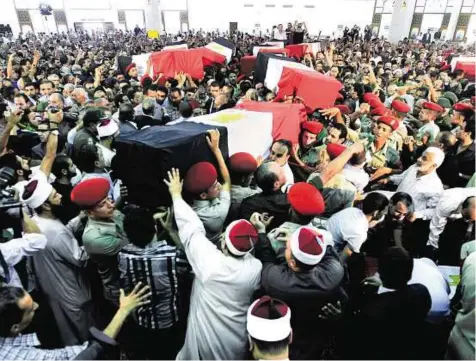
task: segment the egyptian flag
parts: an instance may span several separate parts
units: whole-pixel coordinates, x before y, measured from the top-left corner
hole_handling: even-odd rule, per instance
[[[306,70],[284,66],[282,70],[278,85],[277,99],[282,99],[286,96],[293,95],[302,99],[306,108],[308,113],[312,112],[317,108],[325,108],[332,107],[336,101],[340,96],[339,92],[343,86],[339,81],[332,77],[324,75],[309,68]]]
[[[173,42],[166,45],[162,50],[166,50],[183,49],[188,49],[188,45],[186,41],[180,41],[178,42]]]
[[[224,56],[226,59],[227,63],[231,62],[231,60],[236,51],[236,45],[231,42],[223,38],[217,38],[212,42],[207,45],[206,44],[206,48],[219,54]]]
[[[256,68],[256,61],[257,57],[255,56],[243,56],[240,60],[241,75],[242,74],[249,77]]]
[[[303,64],[296,62],[294,59],[268,53],[264,53],[260,52],[257,57],[257,65],[255,75],[256,81],[262,83],[269,89],[273,91],[277,90],[277,87],[280,80],[282,72],[284,67],[300,69],[306,71],[315,71],[308,67]]]
[[[202,58],[203,66],[205,67],[212,66],[216,64],[224,64],[227,60],[225,56],[208,48],[204,47],[201,47],[197,48],[189,49],[188,51],[193,53],[197,56]]]
[[[165,77],[175,77],[176,73],[183,72],[188,74],[193,78],[198,79],[202,79],[204,70],[203,57],[201,56],[197,56],[196,52],[186,49],[172,49],[174,50],[162,51],[154,53],[150,56],[152,64],[153,74],[155,76],[162,72]]]
[[[274,46],[275,45],[262,44],[264,45],[254,46],[253,45],[252,53],[255,57],[260,52],[280,53],[284,53],[283,52],[284,47]]]
[[[203,161],[211,162],[218,170],[218,164],[206,141],[207,130],[218,129],[220,133],[220,149],[225,159],[228,157],[227,128],[223,126],[213,126],[195,123],[180,124],[168,126],[154,126],[131,132],[121,133],[115,142],[116,154],[112,161],[111,166],[115,176],[121,179],[123,183],[128,189],[128,199],[131,203],[152,208],[162,205],[170,205],[171,201],[167,187],[162,180],[167,178],[167,172],[173,167],[179,169],[182,178],[193,164]]]
[[[297,104],[271,103],[259,102],[245,102],[240,104],[237,108],[224,110],[219,112],[197,117],[189,118],[186,122],[200,123],[218,127],[226,127],[228,135],[228,151],[230,155],[241,152],[247,152],[255,156],[267,156],[274,139],[287,139],[294,143],[297,143],[301,122],[306,121],[306,115],[304,106]]]
[[[262,45],[266,45],[278,48],[284,48],[284,42],[282,41],[277,40],[273,40],[265,43]]]

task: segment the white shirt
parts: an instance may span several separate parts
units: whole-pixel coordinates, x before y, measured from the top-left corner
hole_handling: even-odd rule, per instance
[[[450,313],[450,288],[446,280],[439,270],[436,264],[431,260],[427,258],[422,258],[420,259],[414,259],[414,263],[411,280],[407,284],[422,284],[427,288],[430,294],[432,303],[427,319],[428,321],[439,322]]]
[[[287,37],[286,32],[284,29],[281,33],[277,27],[273,32],[273,38],[277,40],[287,40]]]
[[[448,218],[460,218],[461,214],[457,211],[459,207],[465,199],[471,196],[476,196],[476,190],[475,186],[470,188],[452,188],[444,191],[436,207],[433,217],[431,218],[429,239],[427,244],[432,246],[438,248],[439,237],[446,225]]]
[[[346,245],[354,252],[359,253],[362,245],[366,240],[369,224],[365,214],[360,209],[352,207],[353,208],[347,208],[331,216],[327,222],[326,228],[332,235],[336,252],[340,253],[344,249]]]
[[[28,285],[22,285],[21,281],[14,267],[18,263],[26,256],[31,256],[35,253],[45,248],[47,241],[46,236],[42,234],[31,233],[22,235],[22,238],[13,239],[4,243],[0,243],[0,250],[8,267],[9,276],[9,282],[3,285],[24,288]],[[0,276],[6,277],[3,267],[0,267]]]
[[[187,325],[186,339],[182,348],[177,356],[178,360],[202,359],[207,360],[217,359],[228,360],[243,359],[247,344],[246,325],[247,310],[251,304],[253,294],[260,286],[262,263],[249,253],[241,257],[234,257],[226,255],[207,239],[205,229],[197,215],[183,199],[173,199],[174,213],[179,235],[189,262],[195,275],[190,302],[190,310]]]
[[[414,164],[404,172],[402,174],[389,176],[389,180],[393,183],[398,185],[396,192],[405,192],[411,196],[415,207],[415,216],[424,220],[430,220],[434,215],[436,206],[444,190],[442,183],[435,171],[427,175],[417,177],[418,168],[416,164]]]
[[[288,187],[294,184],[294,176],[288,162],[282,167],[283,168],[285,179],[285,183],[282,187],[281,189],[283,193],[287,193]]]
[[[343,169],[341,173],[346,179],[348,181],[353,184],[356,188],[358,192],[362,192],[369,182],[370,177],[364,170],[363,168],[356,167],[350,164],[346,164]]]

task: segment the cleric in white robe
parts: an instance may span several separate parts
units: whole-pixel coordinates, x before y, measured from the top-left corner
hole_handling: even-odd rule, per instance
[[[252,300],[253,293],[259,289],[262,263],[249,253],[258,239],[258,234],[252,224],[244,220],[232,222],[221,237],[221,251],[206,238],[204,226],[196,214],[182,198],[181,194],[182,188],[177,170],[172,169],[170,181],[166,181],[173,200],[174,212],[180,238],[195,275],[192,291],[185,343],[176,359],[232,360],[244,358],[247,347],[246,320],[247,312]]]

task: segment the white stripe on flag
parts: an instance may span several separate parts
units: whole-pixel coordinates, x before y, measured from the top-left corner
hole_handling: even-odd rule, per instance
[[[152,53],[142,53],[144,54],[134,55],[132,57],[132,62],[136,64],[136,66],[138,73],[139,77],[141,77],[145,75],[145,71],[147,67],[147,61]]]
[[[303,43],[303,44],[308,46],[307,51],[311,52],[314,56],[317,52],[320,52],[321,50],[321,44],[319,42],[316,42],[312,43]]]
[[[269,89],[273,91],[277,90],[277,86],[282,75],[283,67],[294,68],[308,71],[315,72],[315,70],[305,65],[300,63],[283,60],[278,59],[270,58],[267,63],[266,76],[264,81],[264,85]]]
[[[253,49],[253,56],[257,56],[257,55],[261,49],[268,49],[281,50],[281,48],[274,46],[254,46]]]
[[[280,41],[270,41],[263,44],[261,45],[269,45],[273,47],[280,48],[284,48],[284,42]]]
[[[261,155],[264,156],[268,153],[272,143],[273,117],[272,113],[266,112],[258,112],[234,109],[229,109],[208,115],[190,118],[186,121],[227,127],[228,131],[228,147],[230,155],[240,152],[246,152],[251,154],[256,157]]]
[[[185,42],[184,44],[172,45],[164,46],[163,50],[167,50],[180,49],[188,49],[188,46]]]
[[[233,49],[231,49],[215,42],[211,42],[205,47],[215,52],[224,56],[226,57],[227,63],[231,62],[231,61],[233,54]]]

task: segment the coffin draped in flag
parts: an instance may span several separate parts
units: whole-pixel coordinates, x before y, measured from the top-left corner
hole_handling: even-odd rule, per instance
[[[128,187],[128,199],[130,203],[153,208],[162,205],[170,205],[171,201],[167,188],[163,181],[167,176],[167,172],[173,167],[179,169],[182,178],[193,164],[203,161],[212,162],[218,170],[216,159],[210,150],[206,140],[207,131],[211,129],[218,129],[220,133],[220,148],[225,159],[228,157],[228,135],[226,126],[199,124],[191,122],[168,126],[156,126],[120,135],[116,142],[116,155],[112,163],[113,172]]]
[[[236,48],[235,44],[223,38],[217,38],[212,42],[207,45],[206,44],[206,48],[225,57],[228,63],[230,62],[234,54],[235,54]]]
[[[267,53],[258,53],[257,60],[257,68],[255,73],[256,81],[261,82],[269,89],[273,91],[277,90],[278,84],[280,81],[283,70],[285,67],[290,68],[294,68],[304,70],[304,71],[315,72],[314,70],[302,64],[295,61],[294,59],[276,55]]]
[[[162,50],[166,50],[183,49],[188,49],[188,45],[186,41],[178,41],[180,42],[175,42],[167,44]]]
[[[272,137],[274,140],[279,139],[286,139],[290,141],[294,144],[298,143],[298,139],[300,131],[300,124],[308,119],[307,118],[305,107],[301,104],[292,104],[267,102],[246,101],[237,105],[236,108],[257,112],[272,113],[273,115]]]
[[[174,77],[177,73],[182,72],[188,74],[192,77],[198,79],[202,79],[204,66],[202,56],[198,56],[195,52],[184,49],[173,49],[175,50],[170,50],[153,53],[151,59],[154,75],[158,75],[159,73],[163,73],[165,77]]]
[[[224,64],[226,61],[226,57],[205,47],[199,47],[201,48],[196,48],[190,49],[188,50],[197,56],[202,58],[203,66],[205,67],[209,66],[213,66],[215,64]]]
[[[471,81],[475,81],[475,76],[476,58],[474,58],[470,61],[457,61],[454,69],[456,70],[460,70],[464,71],[465,75],[465,77]]]
[[[288,51],[283,47],[276,46],[272,45],[264,44],[263,45],[255,46],[253,46],[252,52],[254,56],[258,56],[256,55],[261,52],[276,53],[280,53],[280,54],[284,53],[288,53]]]
[[[251,74],[256,68],[256,61],[257,57],[255,56],[244,56],[240,59],[240,63],[241,73],[247,76],[251,75]]]
[[[278,90],[277,99],[282,98],[286,95],[294,95],[302,98],[308,112],[315,110],[317,108],[325,108],[332,107],[339,96],[339,92],[343,85],[337,80],[329,76],[317,72],[287,67],[284,66],[278,85]]]
[[[286,48],[289,52],[288,56],[302,58],[306,53],[310,53],[314,55],[315,56],[317,52],[321,51],[321,47],[319,42],[316,42],[312,43],[303,43],[299,44],[287,45]]]

